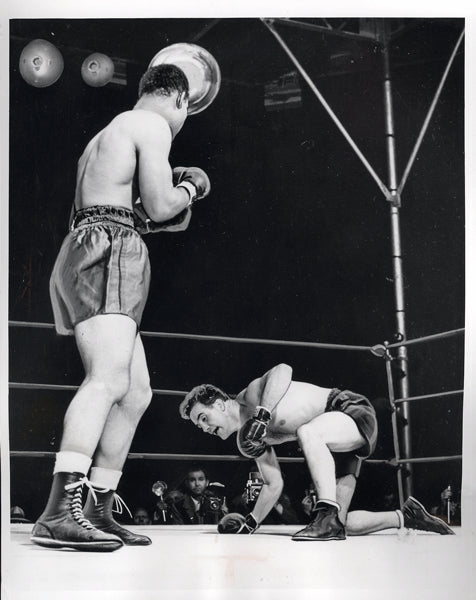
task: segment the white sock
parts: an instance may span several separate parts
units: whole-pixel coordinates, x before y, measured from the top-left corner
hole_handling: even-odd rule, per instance
[[[399,529],[405,528],[404,527],[404,521],[403,512],[402,514],[401,510],[397,509],[396,511],[399,521]]]
[[[69,451],[61,451],[56,454],[55,464],[53,474],[61,472],[77,472],[85,475],[88,471],[93,460],[88,456],[81,453]]]
[[[336,501],[325,499],[318,499],[316,505],[317,506],[321,501],[321,503],[325,503],[331,505],[335,507],[340,511],[341,507],[340,506]]]
[[[91,473],[89,479],[92,484],[97,488],[107,489],[116,491],[119,481],[122,475],[122,471],[115,470],[101,467],[91,467]]]

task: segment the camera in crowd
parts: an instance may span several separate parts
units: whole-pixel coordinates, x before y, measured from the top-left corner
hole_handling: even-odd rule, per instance
[[[223,498],[215,496],[211,496],[205,495],[203,503],[203,509],[208,512],[218,512],[222,509],[223,503]]]
[[[312,504],[312,506],[315,506],[317,502],[318,499],[317,494],[315,487],[311,484],[308,490],[305,490],[306,494],[306,496],[309,496],[311,500]]]
[[[203,509],[208,512],[218,513],[218,512],[222,511],[225,503],[224,490],[223,484],[217,482],[213,482],[209,484],[209,485],[204,495],[203,502]]]
[[[261,491],[263,485],[263,481],[259,472],[250,472],[248,478],[246,485],[246,501],[248,504],[255,503]]]

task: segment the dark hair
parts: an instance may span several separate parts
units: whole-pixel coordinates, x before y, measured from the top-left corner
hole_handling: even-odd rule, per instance
[[[225,401],[229,399],[226,393],[211,384],[202,384],[194,388],[186,395],[179,408],[180,413],[183,419],[190,419],[190,413],[194,405],[199,402],[206,406],[211,406],[217,399],[221,399]]]
[[[149,68],[143,75],[139,83],[139,98],[146,94],[152,94],[156,93],[168,96],[175,92],[181,93],[185,92],[187,99],[189,94],[189,85],[188,80],[184,72],[179,68],[172,64],[162,64]]]
[[[209,480],[209,476],[207,470],[200,465],[193,463],[187,470],[184,479],[188,478],[189,474],[193,472],[202,472],[204,475],[206,480]]]

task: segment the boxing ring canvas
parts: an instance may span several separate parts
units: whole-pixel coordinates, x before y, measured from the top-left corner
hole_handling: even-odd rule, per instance
[[[475,218],[465,206],[465,192],[474,177],[465,168],[465,96],[468,20],[462,17],[336,18],[310,16],[220,18],[216,15],[175,18],[92,17],[46,14],[36,20],[15,9],[6,24],[9,58],[9,150],[8,289],[6,367],[2,470],[3,590],[6,598],[156,598],[160,592],[171,598],[299,597],[348,598],[470,598],[474,593],[474,472],[464,459],[474,448],[474,439],[462,431],[475,415],[467,400],[473,381],[469,366],[468,305],[474,288],[465,275],[465,230]],[[177,42],[197,43],[211,52],[221,69],[221,89],[208,109],[190,117],[172,147],[171,164],[198,164],[209,173],[213,193],[195,208],[187,232],[147,236],[153,280],[141,328],[155,396],[136,433],[119,491],[130,507],[154,507],[153,482],[163,479],[171,489],[192,461],[208,466],[214,480],[225,483],[228,499],[240,493],[253,466],[237,453],[235,441],[210,439],[179,418],[177,406],[187,391],[200,382],[211,382],[236,395],[249,381],[281,361],[293,366],[296,379],[362,391],[379,406],[380,439],[375,455],[365,463],[354,500],[357,509],[383,510],[388,496],[397,508],[410,493],[432,508],[448,485],[460,497],[462,520],[454,525],[455,536],[393,530],[321,544],[293,543],[290,538],[300,525],[264,525],[252,536],[221,536],[214,526],[134,525],[123,516],[125,525],[152,538],[152,547],[125,547],[109,555],[43,549],[29,542],[31,528],[46,501],[66,407],[83,374],[73,340],[54,334],[47,281],[68,221],[77,160],[88,140],[116,114],[134,105],[139,77],[158,50]],[[56,82],[43,88],[32,86],[20,74],[19,57],[26,43],[45,38],[60,50],[65,65]],[[298,507],[310,479],[301,453],[291,444],[277,447],[288,494]],[[114,62],[115,77],[104,87],[88,86],[81,78],[81,62],[89,52],[104,52]],[[6,507],[22,506],[29,522],[10,524]]]

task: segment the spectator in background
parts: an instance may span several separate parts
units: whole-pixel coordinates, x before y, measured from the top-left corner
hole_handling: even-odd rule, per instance
[[[459,494],[454,494],[450,485],[440,493],[440,503],[436,506],[432,507],[429,512],[433,515],[438,517],[447,523],[452,525],[461,525],[461,508],[459,498]]]
[[[152,524],[152,521],[147,510],[143,507],[138,507],[135,511],[133,515],[133,520],[135,525],[148,525]]]
[[[305,490],[305,495],[301,502],[301,508],[306,517],[310,517],[313,507],[317,501],[317,495],[314,486],[311,481],[308,489]]]
[[[217,524],[219,521],[228,511],[222,489],[221,489],[214,483],[211,487],[208,475],[203,467],[199,466],[193,466],[187,473],[183,481],[181,488],[182,496],[177,499],[170,504],[170,508],[172,519],[175,524]],[[167,497],[171,499],[171,491]]]
[[[156,525],[161,525],[176,524],[176,520],[174,517],[172,510],[172,506],[178,501],[183,499],[184,495],[180,490],[172,489],[158,499],[155,505],[152,517],[152,523]]]
[[[24,511],[21,507],[17,506],[12,506],[10,512],[10,522],[13,523],[28,523],[32,522],[27,519]]]
[[[252,510],[263,485],[263,480],[259,472],[249,472],[249,477],[247,481],[245,489],[242,494],[236,497],[232,502],[234,511],[239,513],[244,516]],[[290,498],[283,492],[274,506],[263,522],[265,524],[295,524],[300,523],[298,516],[292,505]]]

